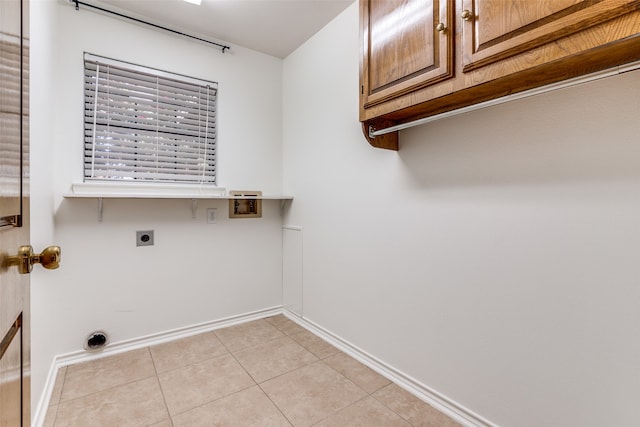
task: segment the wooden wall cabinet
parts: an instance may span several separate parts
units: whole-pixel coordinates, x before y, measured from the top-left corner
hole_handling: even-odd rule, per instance
[[[364,69],[361,90],[364,109],[401,95],[446,79],[453,76],[453,47],[452,38],[442,36],[446,31],[445,23],[449,21],[449,13],[452,9],[452,0],[436,0],[424,1],[404,0],[400,1],[378,0],[368,0],[362,10],[362,19],[370,24],[364,29],[368,32],[363,39],[366,44],[367,60],[363,62]]]
[[[374,137],[368,131],[400,124],[630,62],[640,59],[640,0],[630,0],[360,0],[360,25],[361,45],[360,68],[360,118],[365,136],[374,147],[398,150],[398,132]]]

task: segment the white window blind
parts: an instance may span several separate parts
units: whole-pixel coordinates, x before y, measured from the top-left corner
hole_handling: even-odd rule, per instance
[[[217,123],[216,119],[217,83],[204,81],[86,54],[84,60],[84,181],[132,181],[216,185],[216,151]]]
[[[28,126],[22,126],[23,118],[20,114],[22,89],[21,72],[21,49],[20,36],[0,33],[0,50],[2,54],[0,65],[0,153],[0,196],[20,196],[20,179],[22,158],[29,159],[28,151],[21,156],[21,149],[28,150],[28,144],[21,145],[21,126],[24,132],[28,132]],[[0,205],[0,218],[5,213],[5,209]],[[26,161],[23,167],[28,168],[28,164]],[[22,113],[29,115],[26,111]]]

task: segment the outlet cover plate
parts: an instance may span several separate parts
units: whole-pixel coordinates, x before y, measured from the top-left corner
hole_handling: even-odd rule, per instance
[[[217,209],[215,208],[208,208],[207,211],[207,223],[212,224],[216,224],[217,222]]]

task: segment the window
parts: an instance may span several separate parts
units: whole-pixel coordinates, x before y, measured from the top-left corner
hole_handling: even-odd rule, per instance
[[[216,185],[216,151],[217,129],[216,115],[217,83],[209,82],[91,55],[84,54],[84,181],[151,182]]]

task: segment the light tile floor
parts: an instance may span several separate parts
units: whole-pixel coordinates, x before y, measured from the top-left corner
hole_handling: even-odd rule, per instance
[[[278,315],[167,343],[63,368],[59,371],[45,422],[45,427],[79,426],[152,426],[159,427],[200,426],[225,426],[234,427],[257,426],[387,427],[400,426],[460,426],[454,421],[282,315]]]

